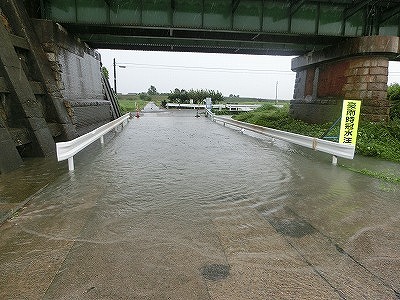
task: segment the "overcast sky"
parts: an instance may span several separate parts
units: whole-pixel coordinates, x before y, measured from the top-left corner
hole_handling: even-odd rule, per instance
[[[186,53],[164,52],[153,52],[118,50],[99,50],[103,64],[110,72],[110,85],[114,86],[113,65],[113,58],[116,58],[117,91],[124,94],[129,93],[146,92],[151,85],[155,86],[158,92],[169,92],[175,88],[184,89],[206,89],[219,90],[225,97],[231,94],[249,97],[275,99],[277,93],[278,99],[292,99],[294,87],[295,75],[290,68],[292,57],[278,56],[268,56],[221,54]],[[400,62],[391,62],[389,68],[389,83],[400,82]]]

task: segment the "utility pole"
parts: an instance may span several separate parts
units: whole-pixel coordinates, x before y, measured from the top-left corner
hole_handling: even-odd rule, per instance
[[[116,96],[117,94],[117,90],[116,75],[116,61],[114,57],[113,62],[114,78],[114,90]]]
[[[275,98],[276,104],[278,103],[277,99],[278,101],[278,81],[276,81],[276,96]]]

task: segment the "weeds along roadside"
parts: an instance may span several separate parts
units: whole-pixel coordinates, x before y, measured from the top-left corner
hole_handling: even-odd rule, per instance
[[[400,163],[400,119],[395,117],[387,123],[383,122],[376,123],[364,121],[360,122],[359,126],[356,149],[356,154],[394,162]],[[267,127],[276,129],[319,138],[323,135],[325,131],[331,127],[332,123],[321,124],[309,124],[299,120],[293,119],[289,114],[289,104],[285,104],[282,108],[276,107],[271,104],[266,104],[261,107],[253,111],[242,113],[232,117],[236,120]],[[393,174],[362,169],[362,170],[346,167],[349,170],[390,182],[400,184],[400,177]],[[337,136],[340,130],[338,125],[330,135]]]

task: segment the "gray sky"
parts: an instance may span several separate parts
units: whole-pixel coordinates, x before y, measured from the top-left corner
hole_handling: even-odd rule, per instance
[[[277,86],[278,99],[292,99],[295,77],[295,73],[290,70],[291,57],[279,56],[268,56],[221,54],[154,52],[117,50],[99,50],[103,64],[110,72],[110,82],[113,87],[113,58],[116,59],[117,66],[125,66],[125,68],[117,67],[117,92],[125,94],[131,92],[146,92],[150,85],[154,85],[158,92],[169,92],[175,88],[184,89],[206,89],[219,90],[225,96],[231,94],[249,97],[275,99]],[[389,82],[400,82],[400,62],[391,62],[389,68]]]

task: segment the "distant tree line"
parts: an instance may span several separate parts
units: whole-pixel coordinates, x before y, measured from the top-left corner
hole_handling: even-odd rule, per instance
[[[211,98],[213,102],[213,103],[217,103],[221,102],[225,99],[224,98],[221,92],[212,90],[203,90],[205,89],[198,90],[194,90],[192,89],[188,91],[181,89],[175,88],[175,90],[171,91],[169,95],[168,96],[169,101],[171,102],[185,104],[189,104],[192,99],[194,104],[203,104],[203,100],[206,98]]]

